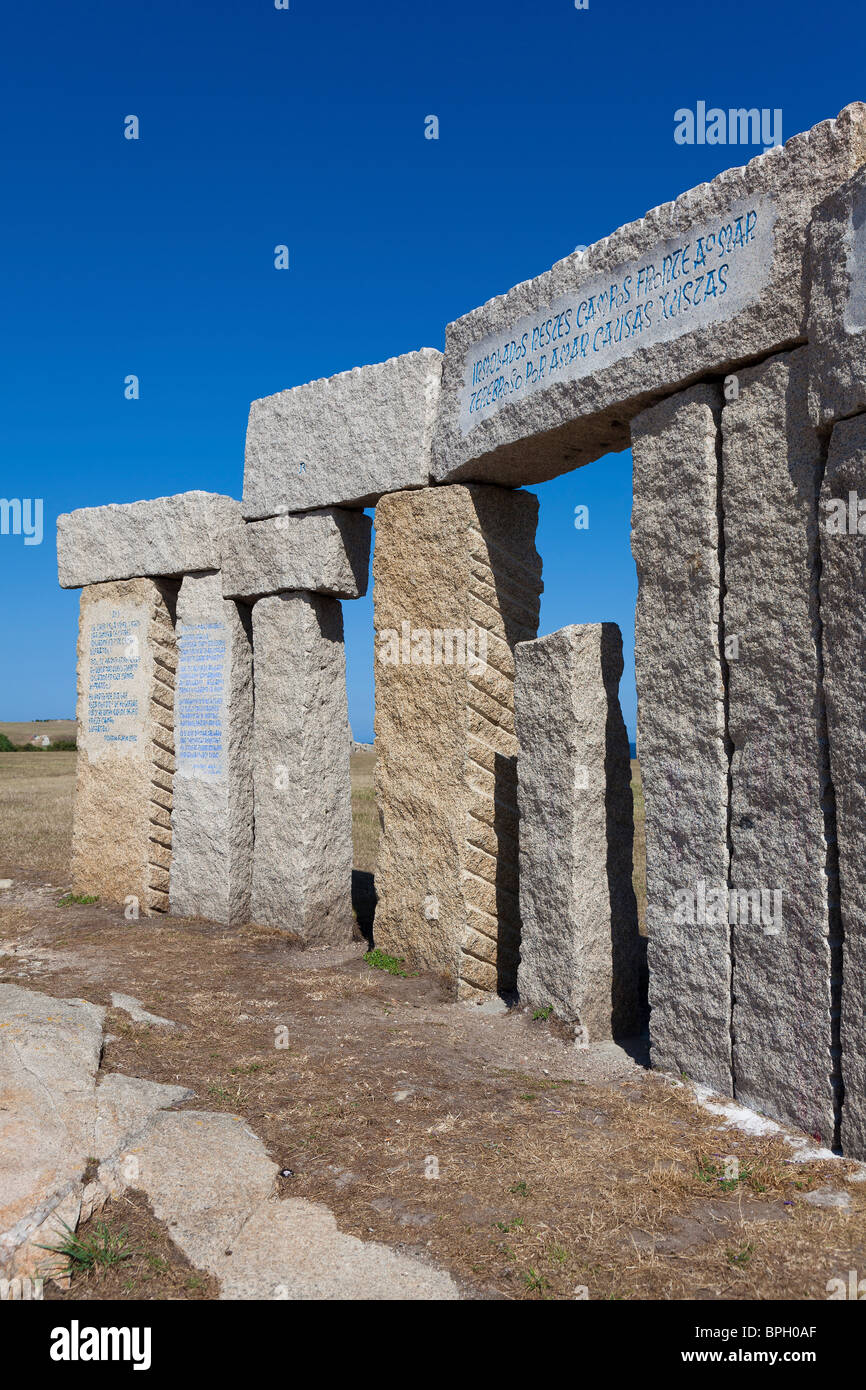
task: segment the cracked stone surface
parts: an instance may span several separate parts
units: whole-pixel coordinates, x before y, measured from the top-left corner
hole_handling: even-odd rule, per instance
[[[240,1117],[193,1110],[168,1111],[194,1095],[189,1089],[118,1074],[99,1075],[105,1009],[81,999],[57,999],[12,985],[0,985],[0,1278],[47,1275],[58,1268],[41,1246],[57,1242],[64,1223],[73,1229],[126,1187],[141,1190],[190,1262],[220,1279],[222,1299],[401,1299],[448,1300],[461,1296],[451,1276],[429,1263],[379,1243],[362,1241],[339,1231],[329,1208],[303,1199],[279,1200],[276,1191],[277,1165]],[[97,1181],[83,1181],[92,1159],[99,1161]],[[138,1006],[132,997],[114,994],[111,999]]]
[[[55,1241],[63,1223],[72,1227],[104,1202],[108,1192],[98,1184],[85,1184],[82,1178],[90,1158],[107,1158],[138,1131],[155,1111],[191,1095],[184,1087],[159,1085],[117,1075],[97,1081],[102,1046],[104,1009],[81,999],[56,999],[11,985],[0,985],[0,1273],[4,1277],[34,1275],[51,1259],[40,1246]]]
[[[262,1143],[237,1116],[190,1110],[155,1116],[143,1141],[134,1148],[134,1185],[146,1193],[156,1216],[167,1224],[173,1239],[195,1266],[213,1274],[221,1283],[222,1299],[331,1300],[352,1298],[447,1300],[459,1298],[459,1290],[449,1275],[431,1265],[375,1242],[366,1242],[339,1232],[333,1215],[325,1206],[302,1199],[278,1199],[275,1188],[278,1165],[269,1159]],[[100,1168],[100,1177],[110,1185],[124,1180],[113,1177],[120,1163]]]

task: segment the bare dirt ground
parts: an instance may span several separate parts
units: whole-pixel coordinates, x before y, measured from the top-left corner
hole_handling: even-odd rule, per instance
[[[15,880],[0,896],[0,979],[58,996],[81,996],[109,1008],[113,991],[135,995],[150,1012],[177,1021],[175,1030],[134,1023],[123,1011],[109,1011],[103,1068],[193,1088],[191,1107],[241,1115],[289,1176],[280,1179],[281,1193],[325,1203],[344,1232],[421,1254],[452,1273],[467,1297],[504,1299],[684,1299],[824,1299],[828,1280],[866,1269],[866,1188],[855,1165],[838,1161],[802,1162],[780,1134],[761,1137],[729,1128],[698,1104],[690,1084],[649,1072],[621,1047],[603,1043],[579,1052],[563,1027],[520,1010],[497,1016],[454,1001],[432,975],[391,975],[364,962],[365,942],[337,950],[303,951],[278,932],[167,918],[127,921],[118,910],[66,901],[61,842],[68,837],[62,776],[38,755],[46,774],[41,812],[39,788],[24,791],[9,754],[0,756],[0,875]],[[62,1297],[214,1298],[213,1282],[188,1267],[160,1224],[134,1196],[112,1202],[96,1220],[125,1242],[132,1258],[77,1276]],[[815,1205],[829,1192],[842,1194],[843,1207]],[[725,1180],[725,1162],[738,1158],[740,1179]]]

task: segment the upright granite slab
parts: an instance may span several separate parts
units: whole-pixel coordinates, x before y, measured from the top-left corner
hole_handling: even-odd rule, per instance
[[[841,1003],[842,1078],[845,1094],[841,1117],[842,1150],[847,1156],[866,1160],[866,873],[866,616],[866,475],[866,414],[834,427],[821,495],[820,551],[822,563],[820,588],[825,667],[824,674],[831,771],[837,818],[841,913],[843,933]]]
[[[376,874],[378,901],[374,926],[376,945],[414,965],[436,970],[454,983],[460,997],[482,1000],[492,991],[514,989],[519,943],[517,788],[513,690],[515,644],[537,634],[542,565],[534,546],[538,504],[534,495],[491,487],[456,486],[401,493],[383,498],[376,511],[375,581],[377,798],[382,826]]]
[[[277,926],[311,944],[334,945],[351,941],[353,930],[351,888],[353,855],[348,720],[342,614],[339,600],[307,593],[294,593],[262,598],[253,607],[255,670],[254,760],[255,830],[252,913],[254,922]]]
[[[428,485],[433,429],[439,401],[442,355],[434,349],[424,349],[299,386],[251,403],[247,435],[242,514],[251,519],[332,506],[370,507],[386,492]]]
[[[359,598],[367,592],[372,522],[364,513],[339,507],[297,515],[284,515],[258,522],[241,522],[223,536],[221,550],[223,595],[248,601],[285,591],[305,591],[323,593],[340,598]]]
[[[72,588],[133,577],[178,577],[190,572],[218,568],[222,532],[240,521],[240,504],[227,496],[196,491],[152,500],[80,509],[57,518],[58,569],[60,586]]]
[[[582,1026],[591,1040],[630,1035],[638,1031],[638,929],[636,900],[632,884],[633,814],[629,744],[617,694],[623,669],[621,632],[615,623],[572,626],[515,647],[515,723],[519,741],[518,774],[521,939],[518,990],[522,1004],[553,1008],[559,1017]]]
[[[241,923],[250,920],[253,843],[252,738],[253,726],[253,689],[251,611],[223,597],[220,573],[212,572],[185,576],[178,596],[176,632],[179,656],[175,694],[176,769],[173,789],[170,903],[172,912],[181,916],[201,916],[218,922]]]
[[[442,398],[434,445],[434,480],[450,482],[469,479],[515,485],[539,482],[629,444],[629,421],[659,397],[708,375],[726,372],[751,359],[785,348],[805,337],[808,305],[807,236],[813,209],[866,161],[866,106],[856,104],[810,130],[658,208],[473,311],[448,326],[442,384]]]
[[[78,749],[71,868],[74,891],[120,905],[133,898],[142,914],[167,910],[171,853],[171,818],[174,759],[174,690],[177,659],[173,621],[177,586],[144,578],[87,586],[81,593],[78,647]]]
[[[807,353],[804,348],[739,373],[739,398],[726,402],[722,416],[725,583],[724,628],[728,647],[738,653],[729,662],[729,730],[732,743],[730,912],[733,958],[733,1059],[737,1099],[752,1108],[798,1126],[831,1146],[834,1133],[834,1075],[838,1070],[831,1029],[831,973],[838,954],[838,913],[828,898],[827,749],[821,681],[817,508],[823,450],[807,416]]]
[[[815,210],[811,233],[810,254],[811,297],[808,329],[810,346],[809,399],[812,422],[821,427],[866,409],[866,171],[861,170]]]
[[[712,386],[696,386],[648,410],[633,422],[634,500],[631,543],[638,574],[635,657],[638,698],[638,748],[646,811],[646,868],[651,1052],[654,1066],[707,1083],[721,1094],[732,1095],[731,1055],[730,944],[726,909],[728,880],[728,758],[725,723],[725,684],[720,634],[721,608],[718,426],[722,393]]]

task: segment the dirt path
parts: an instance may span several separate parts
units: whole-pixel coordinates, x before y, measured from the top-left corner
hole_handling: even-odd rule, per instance
[[[395,977],[366,965],[361,944],[338,951],[300,951],[277,933],[168,918],[131,922],[98,906],[58,905],[59,891],[17,881],[0,899],[0,979],[54,995],[83,997],[108,1008],[103,1070],[189,1087],[195,1094],[187,1108],[240,1115],[288,1176],[279,1179],[280,1194],[325,1204],[344,1233],[424,1256],[457,1279],[465,1298],[826,1298],[827,1281],[866,1269],[866,1189],[854,1164],[798,1161],[781,1134],[751,1135],[729,1128],[697,1103],[692,1087],[648,1072],[621,1048],[602,1043],[582,1053],[550,1023],[521,1012],[493,1014],[451,1001],[435,977]],[[177,1028],[136,1022],[110,1002],[114,992],[135,996],[150,1013],[175,1021]],[[731,1158],[738,1160],[740,1180],[724,1179]]]

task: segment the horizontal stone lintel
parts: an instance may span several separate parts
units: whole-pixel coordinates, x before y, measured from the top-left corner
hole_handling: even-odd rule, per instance
[[[135,578],[165,578],[219,568],[220,543],[223,533],[240,519],[240,503],[230,497],[199,491],[149,500],[80,509],[60,516],[57,523],[58,574],[61,588],[82,588],[92,584]]]
[[[298,514],[288,514],[256,522],[241,522],[224,534],[220,547],[223,597],[249,602],[268,595],[292,591],[314,592],[346,599],[362,597],[367,591],[372,525],[372,520],[362,512],[338,507]]]
[[[303,512],[332,506],[361,508],[374,505],[385,493],[426,486],[430,479],[433,432],[439,403],[442,355],[437,349],[423,349],[297,386],[251,403],[245,455],[243,514],[247,519],[262,519],[283,512]]]
[[[711,374],[718,375],[806,341],[809,292],[808,239],[813,210],[856,172],[866,159],[866,106],[855,102],[842,113],[661,206],[448,325],[439,416],[433,448],[433,478],[435,482],[482,481],[517,486],[540,482],[630,445],[630,420],[649,405]]]

